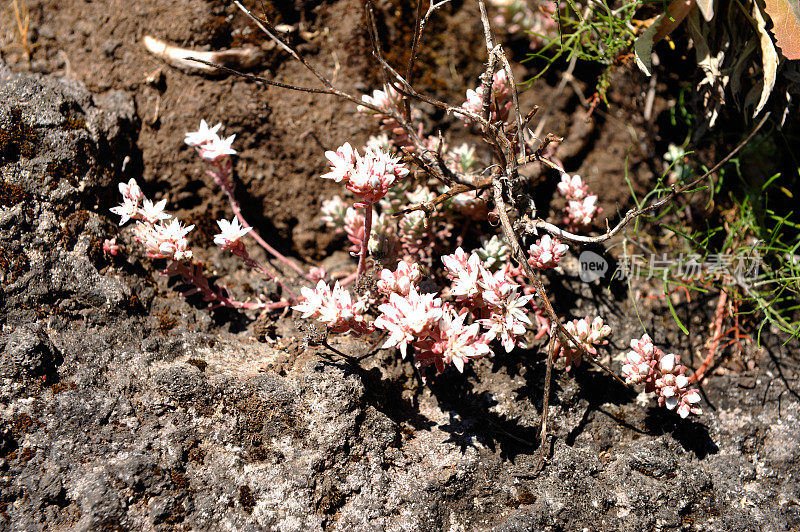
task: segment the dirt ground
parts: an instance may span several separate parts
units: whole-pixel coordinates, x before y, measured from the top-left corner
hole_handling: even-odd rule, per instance
[[[592,481],[576,480],[569,468],[571,451],[585,478],[603,478],[618,452],[635,482],[641,472],[657,494],[675,488],[690,501],[663,522],[652,516],[637,523],[674,529],[734,530],[741,511],[751,525],[797,520],[797,498],[787,493],[797,441],[770,426],[786,407],[790,417],[797,414],[797,396],[786,383],[797,377],[797,351],[767,333],[763,350],[749,343],[741,354],[730,349],[704,394],[710,417],[684,423],[657,410],[636,405],[637,398],[592,371],[559,375],[556,384],[553,466],[543,484],[526,476],[532,467],[544,372],[541,356],[499,357],[479,362],[464,377],[448,373],[424,386],[407,361],[383,350],[356,368],[325,365],[322,350],[307,349],[289,317],[261,319],[236,313],[206,311],[186,302],[146,261],[133,266],[99,260],[100,273],[119,276],[141,296],[146,313],[132,313],[115,325],[105,316],[94,325],[112,332],[130,319],[130,330],[119,333],[125,346],[145,338],[154,356],[133,362],[154,365],[154,383],[180,362],[213,398],[204,403],[196,391],[174,391],[183,372],[166,385],[171,407],[147,402],[156,430],[165,430],[167,410],[205,419],[179,440],[238,446],[234,470],[244,461],[302,468],[285,448],[280,458],[260,454],[268,445],[214,436],[213,415],[249,416],[252,390],[273,378],[281,382],[266,419],[298,441],[307,441],[314,424],[292,433],[293,421],[307,415],[283,396],[301,397],[308,409],[320,404],[305,383],[334,403],[333,381],[356,389],[358,398],[335,416],[354,416],[348,437],[372,442],[364,433],[383,434],[382,422],[395,428],[374,446],[389,449],[380,466],[389,472],[391,460],[413,469],[412,456],[422,456],[431,442],[473,464],[462,477],[455,466],[434,488],[413,485],[414,493],[439,492],[414,503],[443,505],[434,522],[408,521],[423,530],[443,529],[462,510],[475,518],[462,529],[590,526],[597,515],[613,515],[602,525],[610,530],[625,522],[609,498],[596,509],[566,509],[565,501],[591,496]],[[10,69],[81,81],[97,100],[119,89],[132,97],[138,119],[128,174],[138,178],[149,198],[168,198],[168,210],[197,227],[191,244],[209,248],[219,218],[231,218],[227,200],[203,172],[201,163],[182,138],[203,120],[225,123],[225,134],[235,134],[237,193],[249,222],[279,250],[309,266],[343,246],[318,220],[321,201],[341,191],[338,184],[318,178],[327,168],[324,152],[347,141],[362,142],[375,131],[348,103],[328,97],[266,87],[232,76],[206,76],[173,68],[145,51],[141,39],[148,34],[181,46],[216,49],[246,44],[262,47],[266,59],[250,73],[310,87],[317,81],[301,65],[271,47],[235,6],[223,1],[178,0],[104,1],[29,1],[32,44],[30,59],[17,51],[5,55]],[[566,169],[584,177],[610,219],[632,206],[626,172],[637,195],[646,193],[664,168],[660,157],[671,140],[683,138],[665,119],[675,101],[670,79],[658,85],[651,120],[643,119],[647,84],[631,64],[615,71],[607,108],[599,108],[588,120],[585,105],[592,83],[578,71],[575,84],[558,91],[558,73],[543,77],[522,95],[522,107],[541,105],[549,130],[566,138],[556,153]],[[691,334],[680,332],[658,287],[645,283],[605,286],[583,284],[573,275],[549,279],[560,312],[570,318],[592,313],[604,315],[615,331],[610,353],[625,351],[627,339],[641,336],[643,323],[659,343],[684,354],[684,362],[697,367],[716,301],[712,294],[686,302],[675,295],[677,313]],[[365,94],[378,87],[377,68],[368,56],[359,0],[296,0],[262,4],[278,22],[292,25],[292,43],[344,90]],[[455,0],[431,24],[420,57],[417,88],[456,104],[475,86],[485,57],[475,3]],[[130,503],[147,506],[152,522],[173,529],[203,529],[202,500],[224,483],[225,463],[208,459],[201,486],[174,474],[191,476],[200,444],[187,443],[168,470],[160,461],[155,467],[171,487]],[[323,528],[357,529],[357,508],[346,501],[371,496],[366,484],[344,497],[344,474],[329,462],[345,460],[347,467],[366,467],[368,448],[336,447],[324,464],[307,465],[321,480],[310,488]],[[773,520],[761,521],[727,501],[714,501],[736,480],[738,461],[718,479],[711,471],[729,458],[757,464],[741,474],[749,484],[736,485],[736,495],[767,487],[788,501],[776,511],[767,495],[750,497]],[[376,1],[390,61],[402,62],[409,41],[410,7],[403,0]],[[66,356],[57,382],[82,382],[93,390],[126,388],[146,396],[146,385],[121,383],[110,376],[82,376],[79,359]],[[61,526],[81,523],[96,510],[67,489],[48,503]],[[287,521],[261,520],[249,491],[237,485],[228,508],[251,508],[225,526],[281,529]],[[755,481],[759,450],[777,448],[790,442],[788,455],[767,464],[779,472]],[[245,294],[271,288],[250,271],[225,278],[226,283]],[[534,182],[539,208],[558,207],[552,175]],[[357,355],[369,353],[375,338],[331,340],[340,350]],[[757,430],[735,435],[734,411],[756,418],[766,408]],[[221,272],[235,270],[236,260],[211,250],[200,256]],[[237,367],[249,381],[226,402],[225,384]],[[464,127],[445,116],[437,124],[456,139],[466,138]],[[109,190],[98,194],[98,211],[102,217],[117,199]],[[694,470],[660,464],[659,452],[692,463]],[[195,371],[198,360],[184,338],[198,344],[210,368]],[[97,374],[124,369],[125,353],[105,363]],[[2,501],[2,513],[27,496],[22,488]],[[637,441],[645,441],[659,451],[638,460]],[[279,338],[267,356],[255,336]],[[215,341],[239,353],[214,359]],[[72,333],[86,317],[66,310]],[[398,515],[405,511],[401,495],[388,503]],[[521,78],[532,73],[533,64],[515,64]],[[512,43],[514,59],[523,59],[526,46]],[[154,505],[163,498],[168,509],[152,518]],[[26,429],[9,431],[21,447]],[[255,488],[256,499],[266,500],[267,487]],[[37,321],[21,310],[13,319]],[[18,456],[2,462],[26,467]],[[660,505],[648,500],[640,505],[648,511]],[[557,508],[544,502],[556,491]],[[126,522],[115,513],[108,526]],[[419,467],[435,462],[435,450]],[[403,524],[386,517],[389,528]],[[181,417],[173,426],[191,424]],[[262,2],[244,2],[258,10]],[[48,519],[43,509],[38,527]]]

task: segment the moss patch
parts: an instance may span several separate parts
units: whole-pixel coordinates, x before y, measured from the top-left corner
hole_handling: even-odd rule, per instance
[[[15,161],[22,157],[28,159],[33,158],[35,154],[35,146],[38,140],[38,135],[34,129],[22,120],[22,112],[20,108],[16,107],[11,107],[11,120],[9,125],[5,127],[0,127],[0,163]]]

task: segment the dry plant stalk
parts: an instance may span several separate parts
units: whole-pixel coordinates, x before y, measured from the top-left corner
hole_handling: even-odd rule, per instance
[[[24,54],[26,62],[30,60],[33,49],[33,46],[29,39],[30,21],[30,12],[28,7],[24,0],[11,0],[10,4],[6,11],[4,18],[12,20],[4,20],[4,25],[10,26],[8,39],[9,43],[2,48],[3,50],[18,49]]]

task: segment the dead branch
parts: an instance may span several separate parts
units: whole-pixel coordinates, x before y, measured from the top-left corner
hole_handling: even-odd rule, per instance
[[[537,230],[541,229],[566,241],[581,244],[604,242],[619,233],[627,224],[636,219],[660,208],[673,200],[678,196],[692,189],[715,173],[740,151],[744,146],[748,144],[766,122],[771,113],[766,113],[762,119],[746,138],[741,142],[726,156],[708,171],[689,183],[679,187],[673,186],[667,195],[642,208],[629,210],[616,226],[607,230],[604,234],[593,236],[576,235],[543,220],[539,219],[528,221],[523,230],[523,234],[537,234]]]

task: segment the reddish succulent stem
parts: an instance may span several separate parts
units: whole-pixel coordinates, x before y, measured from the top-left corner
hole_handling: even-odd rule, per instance
[[[167,275],[180,275],[185,282],[195,287],[181,294],[185,296],[189,296],[198,293],[202,294],[204,301],[211,303],[213,307],[224,307],[240,309],[265,310],[272,310],[280,308],[284,308],[292,303],[289,301],[281,301],[268,303],[260,302],[244,302],[233,299],[227,296],[224,291],[217,288],[212,288],[207,280],[199,270],[198,266],[179,261],[173,261],[165,271]]]
[[[364,230],[364,234],[362,238],[360,253],[357,271],[357,276],[359,277],[366,271],[367,265],[367,259],[369,239],[370,238],[372,222],[372,203],[365,202]]]
[[[347,286],[352,283],[356,280],[358,276],[358,271],[353,273],[346,276],[339,282],[341,287],[343,287]]]
[[[224,157],[223,160],[211,162],[213,170],[208,172],[225,193],[227,197],[232,210],[236,217],[244,228],[250,228],[252,227],[246,220],[241,212],[241,208],[234,195],[235,185],[231,179],[232,169],[232,163],[230,157]],[[287,265],[294,271],[304,278],[309,279],[305,271],[271,246],[262,238],[258,234],[253,228],[248,234],[263,248],[281,262]],[[273,274],[266,273],[270,278],[274,278]]]
[[[722,336],[722,326],[725,314],[725,308],[727,301],[727,293],[722,289],[719,297],[717,307],[716,306],[714,329],[713,336],[709,345],[707,355],[700,367],[694,373],[688,380],[691,383],[699,381],[703,377],[705,372],[713,360]]]
[[[235,247],[229,248],[232,253],[242,259],[249,267],[266,276],[270,279],[274,280],[283,291],[290,295],[292,299],[297,299],[296,294],[283,284],[267,270],[265,266],[250,256],[245,245],[240,240]]]

